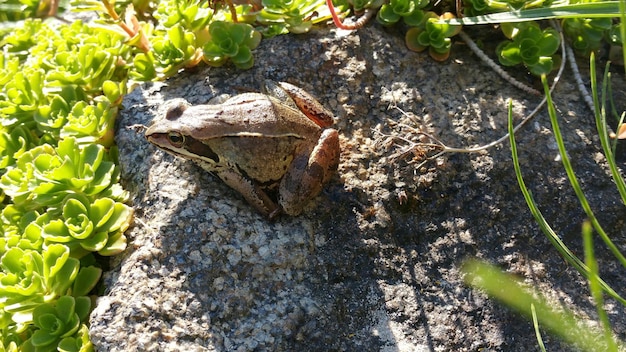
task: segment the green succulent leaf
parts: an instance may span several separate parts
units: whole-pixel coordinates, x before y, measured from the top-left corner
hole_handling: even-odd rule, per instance
[[[428,47],[422,44],[421,44],[418,38],[423,31],[422,29],[417,27],[413,27],[408,30],[405,36],[405,43],[408,49],[417,52],[421,52]]]
[[[252,27],[246,24],[234,24],[229,26],[229,36],[232,40],[234,42],[239,45],[243,43],[245,39],[249,37],[252,31]],[[209,29],[210,33],[212,31]]]
[[[52,335],[49,331],[41,330],[37,330],[33,335],[30,340],[30,342],[35,348],[39,348],[48,346],[56,342],[57,338],[53,333]],[[50,325],[54,326],[55,325],[60,326],[61,324],[58,319],[54,319],[54,315],[49,315],[40,320],[40,324],[46,325]],[[48,317],[53,319],[44,319]],[[49,348],[51,349],[54,347],[52,346]]]
[[[520,56],[523,62],[528,65],[532,65],[536,64],[539,60],[539,56],[540,52],[539,48],[534,40],[527,38],[520,40],[519,45],[519,50]]]
[[[44,277],[49,280],[60,272],[65,265],[68,261],[70,253],[68,248],[65,246],[57,244],[54,244],[47,247],[45,251],[43,256],[44,262]],[[72,262],[70,265],[77,267],[78,262]]]
[[[539,48],[539,56],[551,56],[556,53],[560,45],[560,40],[558,32],[551,28],[547,28],[543,33],[541,40],[537,41],[537,45]]]
[[[546,75],[550,73],[553,69],[555,65],[554,66],[554,61],[552,57],[541,57],[536,64],[532,65],[529,65],[528,67],[531,73],[537,76]]]
[[[134,77],[141,80],[148,81],[157,78],[157,70],[155,66],[155,61],[152,54],[138,53],[133,59],[133,64],[134,70],[132,70],[130,74]]]
[[[243,64],[252,61],[253,59],[252,53],[248,47],[243,46],[239,48],[239,50],[236,55],[231,58],[234,64]]]
[[[383,4],[377,14],[377,21],[383,25],[388,26],[392,25],[398,22],[402,17],[402,16],[396,13],[391,5],[387,4]]]
[[[103,250],[108,242],[108,232],[104,231],[99,231],[94,233],[83,241],[80,242],[81,247],[86,250],[92,252],[99,252]]]
[[[60,352],[93,352],[93,346],[89,338],[88,329],[86,325],[82,324],[80,328],[73,337],[66,337],[60,341],[57,347]]]
[[[127,241],[122,231],[117,231],[108,235],[108,240],[105,246],[102,250],[98,251],[98,254],[105,256],[110,256],[115,255],[120,253],[126,249]]]
[[[102,273],[102,269],[94,266],[88,266],[86,267],[82,267],[79,272],[74,281],[71,292],[73,296],[86,296],[91,292],[98,282],[100,278]]]
[[[110,102],[116,102],[121,98],[124,91],[124,84],[120,83],[119,84],[110,80],[108,80],[103,83],[102,89],[105,96]]]
[[[415,27],[422,26],[427,18],[428,18],[427,13],[422,10],[418,8],[411,13],[403,17],[404,22],[409,26],[413,26]]]
[[[501,42],[496,49],[496,51],[498,54],[498,58],[500,63],[505,66],[513,66],[522,63],[522,60],[519,47],[513,43],[505,42]]]
[[[7,167],[15,164],[16,159],[17,159],[28,150],[34,148],[39,142],[39,135],[30,123],[30,128],[26,123],[13,128],[9,134],[7,128],[0,127],[0,154],[0,168],[7,168]]]

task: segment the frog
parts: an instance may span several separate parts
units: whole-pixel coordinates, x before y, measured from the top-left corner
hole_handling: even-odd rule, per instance
[[[236,95],[218,104],[190,105],[186,103],[175,104],[168,109],[163,119],[157,120],[144,132],[148,141],[163,151],[194,162],[207,171],[212,173],[237,192],[261,214],[272,220],[284,213],[291,216],[300,215],[311,199],[315,198],[337,170],[339,162],[340,148],[338,131],[331,127],[334,122],[334,115],[311,95],[301,88],[286,82],[266,81],[262,92],[249,92]]]

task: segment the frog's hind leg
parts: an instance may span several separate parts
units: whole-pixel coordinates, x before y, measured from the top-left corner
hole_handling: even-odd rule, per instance
[[[329,180],[337,169],[339,161],[339,155],[340,151],[339,144],[338,132],[333,129],[324,130],[317,144],[310,153],[300,153],[300,155],[295,157],[280,183],[278,201],[284,212],[292,216],[299,215],[308,201],[318,195],[322,188],[323,184]]]

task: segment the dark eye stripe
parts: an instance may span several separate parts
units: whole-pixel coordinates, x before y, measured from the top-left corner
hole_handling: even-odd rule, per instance
[[[217,164],[220,160],[219,156],[214,152],[212,151],[210,147],[203,143],[193,138],[187,137],[185,141],[186,143],[186,148],[190,152],[196,155],[213,160]]]

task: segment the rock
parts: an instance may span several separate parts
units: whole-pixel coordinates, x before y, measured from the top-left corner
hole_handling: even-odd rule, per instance
[[[513,99],[516,122],[535,107],[541,99],[515,89],[479,61],[462,43],[455,43],[451,59],[437,64],[426,55],[407,51],[401,34],[374,24],[350,33],[333,29],[314,29],[311,33],[264,39],[255,53],[256,65],[248,71],[204,67],[177,75],[163,84],[145,84],[126,97],[118,122],[117,140],[125,187],[132,192],[136,217],[127,252],[112,259],[112,269],[105,274],[105,292],[91,316],[91,337],[98,351],[330,351],[478,351],[524,351],[537,349],[532,323],[465,285],[459,268],[465,258],[477,257],[497,264],[562,305],[573,309],[585,320],[596,320],[585,280],[563,261],[536,225],[520,193],[513,170],[508,142],[475,154],[447,154],[415,168],[429,150],[416,149],[403,158],[395,158],[401,141],[384,144],[380,133],[417,139],[417,131],[428,132],[451,146],[478,146],[495,140],[506,134],[508,98]],[[231,189],[193,163],[167,155],[149,144],[131,125],[145,124],[164,115],[169,100],[182,98],[193,104],[205,103],[215,96],[240,93],[240,88],[259,90],[265,78],[293,83],[306,89],[335,112],[343,152],[338,174],[301,216],[268,222]],[[523,174],[546,218],[576,253],[582,256],[580,225],[585,217],[565,177],[561,163],[556,161],[550,124],[544,111],[517,135]],[[592,114],[580,99],[572,78],[565,75],[555,93],[568,150],[592,204],[609,234],[624,235],[623,207],[598,152],[599,148]],[[625,278],[610,255],[598,249],[606,281],[616,289],[626,288]],[[609,316],[621,339],[626,338],[626,310],[620,304],[607,304]],[[570,348],[547,334],[543,335],[548,351],[558,351]]]

